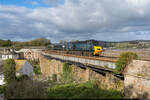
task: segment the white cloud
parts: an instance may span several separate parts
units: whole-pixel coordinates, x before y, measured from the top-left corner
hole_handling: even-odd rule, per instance
[[[67,40],[76,39],[74,40],[81,39],[86,39],[111,40],[119,40],[144,39],[150,39],[150,28],[149,30],[150,24],[150,0],[66,0],[64,5],[55,5],[56,7],[45,8],[43,7],[32,9],[23,7],[11,6],[0,6],[0,37],[5,38],[18,39],[16,38],[29,39],[40,37],[46,37],[51,39],[55,41],[62,39],[69,39]],[[44,0],[50,3],[55,2],[52,0]],[[142,33],[142,36],[138,34],[139,32]],[[59,1],[54,1],[58,4]],[[147,32],[146,34],[143,32]]]
[[[60,5],[62,0],[43,0],[44,3],[50,6],[56,6]]]

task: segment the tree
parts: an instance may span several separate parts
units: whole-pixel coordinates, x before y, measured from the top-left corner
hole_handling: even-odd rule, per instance
[[[64,44],[68,42],[67,40],[60,40],[59,42],[60,44]]]
[[[4,72],[4,79],[5,77],[4,81],[7,83],[8,83],[15,80],[16,78],[16,65],[14,60],[12,59],[7,59],[4,63],[4,70],[3,68]]]
[[[0,46],[5,47],[7,47],[12,46],[13,42],[12,44],[11,40],[0,40]]]

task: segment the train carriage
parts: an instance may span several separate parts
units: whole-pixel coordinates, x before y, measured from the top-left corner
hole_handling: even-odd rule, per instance
[[[88,53],[89,51],[90,55],[101,55],[103,50],[103,48],[99,45],[99,41],[92,40],[88,40],[86,41],[81,41],[73,42],[69,42],[65,44],[64,43],[66,50],[71,51],[80,51],[81,55],[82,54],[86,53],[84,52]]]
[[[97,55],[102,55],[103,49],[99,44],[101,43],[98,41],[92,40],[88,40],[86,41],[81,41],[71,42],[67,42],[63,44],[56,44],[53,46],[53,50],[61,50],[65,51],[63,50],[67,51],[68,54],[84,55],[92,55],[96,56]]]

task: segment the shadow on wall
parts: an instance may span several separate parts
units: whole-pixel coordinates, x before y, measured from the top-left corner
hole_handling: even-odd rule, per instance
[[[125,87],[124,86],[124,90],[125,98],[140,98],[144,99],[149,98],[148,92],[141,93],[143,92],[139,93],[137,93],[139,92],[135,89],[133,84],[129,85]]]

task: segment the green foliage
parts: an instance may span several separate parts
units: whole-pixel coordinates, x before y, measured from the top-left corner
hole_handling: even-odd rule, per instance
[[[4,47],[8,47],[12,46],[13,43],[9,40],[0,40],[0,46]]]
[[[34,40],[23,42],[14,42],[14,46],[17,47],[31,46],[46,46],[52,43],[51,42],[51,41],[45,38],[39,38]]]
[[[137,76],[142,77],[144,75],[142,73],[138,73]]]
[[[40,75],[42,74],[41,71],[39,63],[39,60],[30,60],[29,62],[32,64],[33,68],[35,74]]]
[[[17,76],[16,79],[17,81],[30,80],[30,77],[27,75],[19,75],[21,76]]]
[[[29,62],[33,65],[38,65],[39,64],[39,60],[29,60]]]
[[[126,53],[121,53],[119,58],[117,62],[116,63],[116,67],[114,73],[118,74],[122,73],[125,67],[134,59],[138,59],[138,55],[136,53],[130,52],[124,52]]]
[[[5,87],[4,86],[0,86],[0,94],[4,93],[5,89]]]
[[[70,67],[68,63],[63,63],[63,73],[66,74],[71,73],[72,70],[71,65]]]
[[[108,68],[108,65],[104,65],[104,68]]]
[[[15,80],[16,78],[16,65],[14,60],[12,59],[7,59],[4,63],[4,70],[3,68],[4,74],[4,78],[5,76],[4,80],[7,84],[8,83]]]
[[[40,68],[40,66],[34,66],[34,73],[38,75],[41,75],[42,74]]]
[[[57,74],[53,74],[52,77],[52,79],[55,83],[57,80]]]
[[[49,98],[58,99],[58,98],[65,99],[93,99],[94,97],[94,99],[98,98],[96,99],[105,98],[121,98],[124,96],[121,93],[121,92],[114,90],[106,90],[98,88],[96,88],[94,84],[90,82],[86,82],[88,83],[78,84],[73,83],[64,85],[58,85],[53,88],[48,88],[48,96]]]
[[[23,42],[19,42],[17,41],[13,42],[9,40],[0,40],[0,47],[8,47],[12,46],[17,50],[18,50],[26,46],[46,46],[51,44],[51,41],[45,38],[39,38],[34,40]]]
[[[17,99],[29,99],[27,98],[31,99],[38,98],[38,99],[42,99],[46,98],[47,94],[46,96],[46,87],[47,87],[46,83],[41,82],[33,80],[27,79],[29,80],[16,81],[10,82],[6,88],[5,94],[6,98]]]
[[[67,63],[63,63],[63,73],[59,75],[61,75],[61,80],[59,80],[63,83],[69,83],[75,81],[74,76],[72,72],[72,67]]]

